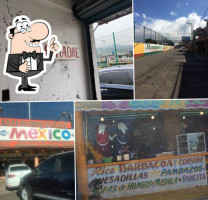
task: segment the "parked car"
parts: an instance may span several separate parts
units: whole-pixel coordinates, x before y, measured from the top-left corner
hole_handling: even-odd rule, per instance
[[[70,200],[75,199],[75,189],[74,166],[74,151],[69,151],[71,152],[67,152],[54,155],[45,160],[30,173],[21,179],[17,194],[21,200],[30,200],[38,198],[38,199],[63,200]]]
[[[122,65],[118,67],[107,67],[101,70],[99,70],[100,86],[102,98],[103,100],[122,99],[133,99],[134,97],[133,92],[134,94],[133,79],[133,66],[131,65]]]
[[[189,50],[185,47],[183,46],[179,48],[179,51],[182,52],[187,52]]]
[[[11,165],[7,168],[5,176],[6,189],[9,190],[13,190],[18,189],[19,183],[20,183],[20,179],[27,174],[31,172],[31,169],[25,164],[14,164],[16,165]]]

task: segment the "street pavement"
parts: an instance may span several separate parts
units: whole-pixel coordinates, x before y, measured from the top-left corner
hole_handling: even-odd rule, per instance
[[[16,194],[16,191],[7,191],[5,188],[5,181],[4,179],[0,179],[0,200],[19,200],[19,199]]]
[[[182,77],[181,88],[179,96],[179,98],[208,98],[208,94],[207,90],[208,86],[208,60],[206,56],[190,54],[187,53],[185,56],[186,58],[186,62],[183,67],[183,73]]]
[[[143,57],[135,59],[135,99],[163,99],[178,98],[182,73],[182,66],[186,61],[185,54],[181,52],[177,49],[173,49],[166,52]]]

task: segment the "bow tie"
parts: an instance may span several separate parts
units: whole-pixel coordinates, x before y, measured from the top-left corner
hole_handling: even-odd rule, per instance
[[[23,55],[23,59],[27,59],[29,57],[33,57],[31,58],[36,59],[37,56],[36,51],[33,51],[31,54],[30,52],[28,53],[24,51],[23,50],[22,57]]]

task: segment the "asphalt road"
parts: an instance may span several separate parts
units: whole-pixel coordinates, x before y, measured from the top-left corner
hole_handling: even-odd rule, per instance
[[[140,58],[135,58],[135,99],[163,99],[178,98],[181,80],[183,65],[186,61],[184,53],[180,52],[176,49],[174,49],[166,52]]]
[[[16,191],[7,191],[5,188],[5,181],[1,179],[0,180],[0,200],[19,200],[19,199],[16,194]]]

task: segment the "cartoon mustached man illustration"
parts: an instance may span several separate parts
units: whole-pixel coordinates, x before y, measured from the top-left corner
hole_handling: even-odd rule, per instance
[[[13,21],[13,26],[8,27],[7,32],[8,48],[8,52],[5,61],[4,74],[13,78],[18,78],[20,81],[16,88],[16,93],[37,93],[39,89],[39,85],[31,85],[30,79],[37,77],[46,71],[45,62],[52,63],[55,55],[57,53],[61,50],[61,46],[57,39],[55,35],[51,37],[51,30],[50,26],[46,21],[42,20],[36,20],[31,23],[27,16],[18,16]],[[43,49],[43,42],[47,42],[45,41],[49,39],[47,53],[46,57],[45,52]]]

